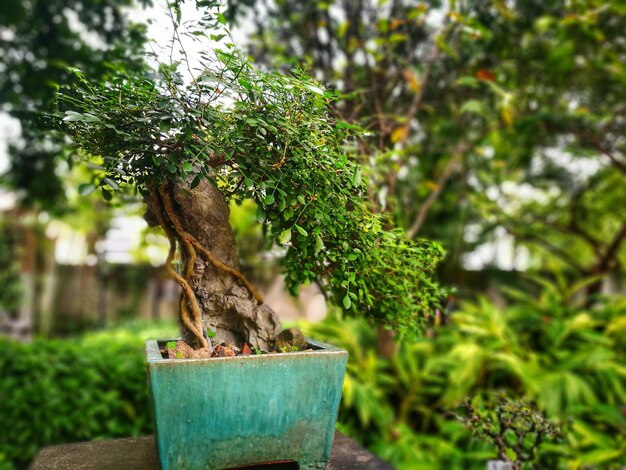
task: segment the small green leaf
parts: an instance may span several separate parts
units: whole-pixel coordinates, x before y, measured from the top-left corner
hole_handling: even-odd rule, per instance
[[[92,114],[88,113],[80,113],[72,111],[66,111],[66,115],[62,120],[65,122],[86,122],[91,123],[96,122],[100,122],[100,118]]]
[[[166,343],[166,348],[171,349],[176,349],[176,342],[174,341],[170,341]]]
[[[91,194],[96,188],[95,184],[86,183],[84,184],[79,185],[78,190],[78,191],[81,196],[85,196]]]
[[[303,228],[296,224],[295,223],[295,227],[300,234],[306,237],[307,235],[308,237],[308,232]]]
[[[65,122],[69,122],[80,121],[83,119],[83,114],[72,111],[65,111],[65,116],[62,120]]]
[[[357,125],[346,123],[348,122],[341,121],[337,121],[334,128],[341,129],[361,130],[361,127]]]
[[[117,182],[110,178],[106,177],[105,176],[104,180],[109,187],[116,191],[119,190],[119,186]]]
[[[199,184],[202,178],[202,176],[201,174],[197,174],[194,179],[190,185],[190,189],[192,189],[196,188]]]
[[[485,105],[481,102],[477,100],[467,100],[463,105],[460,110],[461,113],[471,113],[481,115],[486,115],[486,109]]]
[[[290,242],[292,234],[291,231],[291,229],[286,229],[280,234],[279,238],[279,242],[282,244],[286,244]]]
[[[467,86],[473,88],[477,88],[480,84],[479,80],[474,77],[470,76],[462,76],[453,83],[456,85]]]
[[[323,249],[324,245],[322,238],[318,235],[316,235],[315,240],[315,247],[314,254],[316,255]]]
[[[217,18],[219,22],[223,25],[226,25],[227,21],[225,16],[221,13],[218,13]]]
[[[351,307],[352,303],[352,302],[349,295],[347,293],[346,295],[343,299],[342,303],[345,309],[349,309]]]
[[[99,122],[102,120],[96,116],[92,114],[88,113],[84,113],[83,116],[83,120],[86,122]]]
[[[86,165],[89,168],[95,170],[104,170],[106,169],[102,166],[101,165],[90,162],[87,162]]]
[[[267,194],[264,199],[264,204],[266,205],[270,205],[274,203],[275,199],[274,195],[272,194]]]
[[[102,195],[105,201],[111,201],[112,197],[112,193],[104,188],[101,188]]]
[[[360,185],[361,181],[361,174],[360,167],[358,166],[356,166],[353,175],[352,182],[355,187],[357,187]]]
[[[252,90],[252,86],[249,82],[242,78],[240,78],[239,80],[238,78],[238,83],[244,88],[248,91],[250,91]]]
[[[305,83],[304,84],[304,85],[307,89],[316,94],[324,96],[324,90],[318,87],[311,84]]]
[[[298,195],[297,198],[298,202],[302,203],[300,204],[305,204],[305,199],[303,195]]]

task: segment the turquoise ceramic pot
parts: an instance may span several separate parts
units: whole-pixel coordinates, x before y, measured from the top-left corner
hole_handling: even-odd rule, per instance
[[[156,431],[156,437],[162,469],[214,470],[265,462],[296,461],[302,469],[323,469],[329,460],[348,354],[345,350],[308,339],[309,343],[315,350],[308,352],[254,355],[205,359],[164,359],[159,350],[167,341],[147,341],[146,346],[148,372]]]

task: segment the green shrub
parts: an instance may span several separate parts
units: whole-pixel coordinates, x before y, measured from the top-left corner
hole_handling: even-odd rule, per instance
[[[375,355],[375,336],[370,326],[357,320],[341,320],[331,317],[321,324],[305,326],[307,333],[349,349],[350,357],[340,418],[344,430],[401,469],[432,468],[485,468],[485,460],[497,457],[496,448],[476,441],[456,417],[457,410],[464,400],[501,393],[531,401],[550,418],[562,422],[564,436],[559,443],[542,445],[538,459],[539,468],[600,466],[604,468],[621,468],[626,462],[626,419],[622,408],[626,400],[626,350],[622,339],[626,336],[626,299],[622,297],[600,299],[592,309],[585,306],[585,298],[578,292],[584,285],[574,286],[537,280],[543,285],[540,294],[534,298],[519,291],[508,292],[514,301],[509,308],[499,309],[483,298],[462,304],[452,316],[449,324],[433,332],[433,337],[401,345],[395,357],[386,362]]]
[[[55,340],[39,339],[27,344],[0,339],[0,347],[3,353],[0,357],[0,419],[4,429],[0,436],[0,468],[25,467],[41,447],[48,445],[97,439],[138,435],[150,433],[152,428],[149,408],[143,349],[144,340],[150,337],[162,337],[175,334],[175,327],[171,325],[152,326],[135,322],[128,326],[68,340]]]
[[[472,432],[473,436],[481,438],[495,446],[498,452],[498,460],[511,463],[513,469],[518,470],[526,467],[525,463],[536,462],[537,458],[536,454],[541,445],[547,441],[556,441],[560,436],[560,426],[558,422],[549,420],[531,404],[519,399],[511,399],[504,396],[493,395],[492,400],[484,401],[476,398],[463,404],[463,412],[459,417]]]
[[[412,344],[404,343],[392,360],[381,359],[376,353],[376,330],[361,319],[341,319],[331,314],[323,323],[299,325],[307,335],[330,342],[348,350],[349,358],[337,428],[391,463],[400,470],[475,468],[483,470],[487,459],[493,454],[486,443],[471,440],[471,434],[461,422],[448,415],[439,400],[443,389],[436,376],[431,373],[429,364],[436,351],[436,340],[421,340]]]

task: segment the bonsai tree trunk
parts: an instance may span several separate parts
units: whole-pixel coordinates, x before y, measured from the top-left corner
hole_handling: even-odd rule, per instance
[[[218,340],[240,347],[246,341],[251,347],[266,351],[273,349],[275,338],[280,332],[280,323],[276,314],[269,306],[263,304],[261,298],[254,288],[239,272],[235,239],[229,221],[229,207],[224,195],[208,181],[202,181],[195,189],[187,189],[168,183],[151,185],[146,200],[148,208],[145,218],[151,226],[161,225],[170,240],[170,252],[167,263],[170,273],[182,287],[181,309],[180,316],[183,339],[194,348],[212,348],[205,331],[215,332]],[[182,258],[182,273],[176,273],[171,265],[177,243],[181,246]]]

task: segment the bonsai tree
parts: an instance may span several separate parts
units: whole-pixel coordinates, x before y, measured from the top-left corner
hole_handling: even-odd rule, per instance
[[[106,83],[94,82],[75,69],[79,85],[60,94],[58,118],[79,149],[78,154],[97,170],[91,182],[80,187],[82,194],[99,188],[107,201],[124,188],[134,188],[147,204],[146,219],[151,226],[161,225],[171,244],[166,269],[181,286],[180,323],[184,341],[195,349],[212,348],[208,336],[239,346],[244,342],[263,351],[273,350],[280,326],[277,316],[239,269],[235,241],[229,222],[229,201],[252,198],[258,206],[257,216],[267,237],[284,248],[284,273],[289,290],[295,294],[302,283],[318,282],[328,299],[349,313],[357,313],[395,328],[401,335],[418,334],[442,295],[439,286],[430,278],[444,251],[435,243],[409,241],[382,216],[371,212],[367,199],[367,186],[358,165],[352,161],[353,137],[360,129],[335,120],[328,109],[335,95],[296,69],[290,77],[257,69],[239,55],[233,43],[227,43],[204,52],[192,62],[182,49],[181,60],[174,60],[147,74],[114,72]],[[215,2],[203,2],[207,8],[188,34],[223,42],[229,38]],[[180,45],[180,11],[173,7],[173,48]],[[182,267],[178,273],[171,264],[179,246]]]
[[[497,450],[499,461],[510,463],[510,468],[517,469],[527,468],[527,464],[536,462],[541,445],[545,442],[555,441],[562,434],[559,425],[547,419],[545,415],[530,404],[520,399],[515,400],[499,394],[482,404],[480,398],[474,398],[473,402],[467,401],[463,404],[464,414],[461,419],[474,435],[492,444]]]

